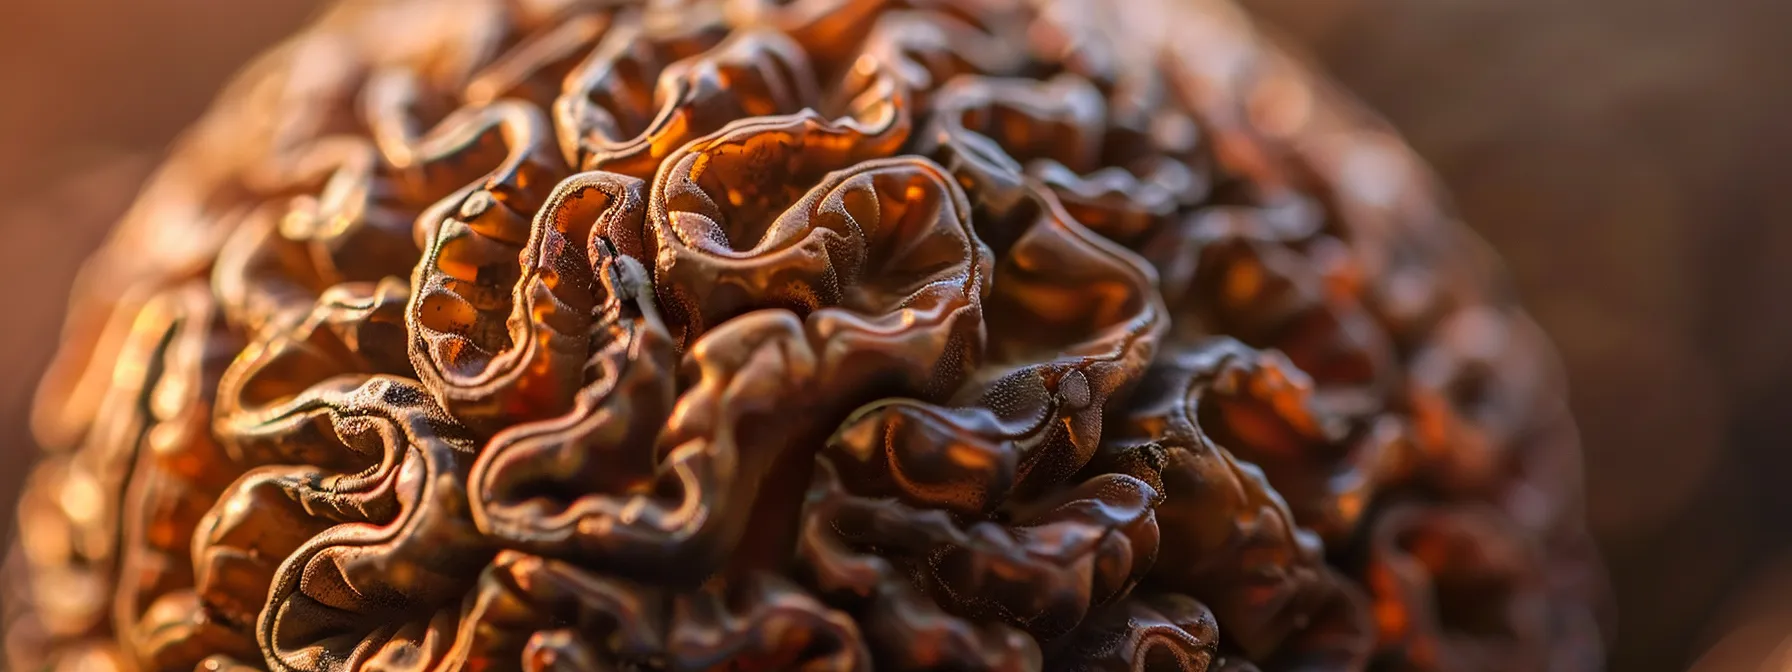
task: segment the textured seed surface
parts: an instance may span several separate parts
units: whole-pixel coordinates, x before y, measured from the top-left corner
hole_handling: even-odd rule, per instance
[[[247,69],[184,141],[82,274],[61,351],[40,391],[33,427],[46,451],[21,502],[21,538],[8,563],[6,653],[17,670],[1326,670],[1597,669],[1601,578],[1580,522],[1578,448],[1550,349],[1399,139],[1255,34],[1232,8],[1207,0],[1138,0],[1121,11],[1094,0],[369,0],[343,3]]]

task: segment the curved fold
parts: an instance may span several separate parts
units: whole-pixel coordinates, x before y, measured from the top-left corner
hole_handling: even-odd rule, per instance
[[[1037,670],[1043,663],[1038,643],[1027,633],[1003,622],[966,619],[942,609],[931,596],[911,582],[899,562],[867,548],[856,548],[852,538],[835,526],[842,519],[866,517],[866,508],[877,506],[844,490],[828,459],[817,461],[815,478],[809,490],[798,545],[798,558],[807,583],[831,602],[845,605],[860,623],[871,651],[881,665],[907,670],[983,669],[1004,671]]]
[[[250,341],[223,372],[218,383],[218,399],[213,430],[231,457],[245,467],[276,463],[301,463],[318,457],[285,452],[278,444],[261,443],[276,450],[266,453],[245,449],[238,438],[243,429],[257,424],[266,411],[303,393],[312,386],[339,375],[370,373],[405,375],[412,373],[405,351],[404,311],[410,295],[404,282],[392,277],[377,283],[345,283],[323,291],[294,325],[267,332]],[[323,464],[333,463],[327,456]]]
[[[306,466],[258,467],[234,483],[204,520],[193,540],[200,597],[229,620],[250,619],[271,670],[315,670],[380,661],[389,664],[428,658],[439,641],[441,610],[457,604],[472,574],[491,554],[469,520],[461,484],[472,448],[471,438],[441,411],[416,382],[381,376],[351,375],[328,380],[240,425],[237,440],[254,454],[335,455],[333,459],[305,459]],[[245,602],[265,594],[265,603]]]
[[[687,143],[714,132],[733,121],[756,116],[793,113],[816,105],[819,97],[807,54],[787,37],[777,32],[747,30],[728,32],[702,18],[686,16],[656,24],[648,17],[625,13],[586,60],[571,71],[553,109],[561,150],[567,163],[583,170],[604,170],[649,180],[667,157]]]
[[[1379,640],[1375,651],[1379,663],[1399,670],[1442,670],[1549,669],[1551,626],[1540,548],[1493,511],[1471,506],[1461,507],[1410,505],[1390,510],[1371,529],[1365,581],[1373,596]]]
[[[1156,510],[1165,541],[1147,582],[1152,588],[1189,595],[1209,606],[1227,629],[1226,636],[1252,661],[1265,662],[1324,607],[1334,581],[1327,572],[1320,538],[1302,527],[1261,470],[1214,443],[1200,421],[1201,405],[1227,355],[1237,356],[1237,345],[1222,346],[1183,362],[1154,367],[1133,397],[1133,406],[1110,421],[1109,451],[1127,452],[1144,445],[1163,452],[1162,486],[1166,496]]]
[[[118,633],[122,651],[143,669],[191,668],[213,652],[252,656],[255,652],[253,636],[212,619],[197,599],[189,542],[207,509],[235,475],[234,467],[210,432],[217,378],[238,348],[237,338],[227,328],[211,297],[200,284],[192,284],[167,296],[172,313],[161,365],[162,373],[146,398],[150,423],[136,452],[128,486],[123,489],[119,544],[120,571],[112,599],[112,627]]]
[[[1403,372],[1399,356],[1387,334],[1359,299],[1360,269],[1346,247],[1336,239],[1306,228],[1287,229],[1263,211],[1237,207],[1213,208],[1160,233],[1148,252],[1163,273],[1165,299],[1180,318],[1173,339],[1186,342],[1223,333],[1257,348],[1277,348],[1314,381],[1341,411],[1354,417],[1389,404]]]
[[[596,573],[571,564],[506,550],[494,559],[465,603],[452,649],[430,669],[534,670],[539,669],[628,669],[635,666],[683,670],[870,670],[872,664],[855,624],[848,616],[825,606],[776,575],[755,573],[686,592],[634,583]]]
[[[971,232],[962,196],[939,167],[912,157],[889,158],[907,137],[905,121],[870,128],[850,118],[830,123],[811,111],[796,115],[746,119],[713,136],[686,146],[669,158],[653,185],[647,229],[639,241],[616,240],[620,251],[653,262],[655,288],[669,328],[683,347],[723,320],[759,308],[785,307],[805,316],[823,306],[840,305],[862,312],[880,311],[903,295],[964,292],[947,284],[977,281],[986,259]]]
[[[1159,493],[1140,479],[1118,474],[1100,475],[1017,512],[1011,522],[959,522],[944,510],[915,508],[897,501],[852,494],[850,485],[839,483],[830,467],[819,469],[809,515],[822,517],[815,523],[835,535],[810,552],[846,555],[875,548],[900,575],[911,576],[921,591],[950,611],[977,620],[1009,623],[1045,641],[1072,632],[1094,609],[1124,597],[1152,564],[1160,541],[1152,505]],[[825,555],[808,559],[820,573],[842,559]],[[900,593],[882,597],[901,599]]]
[[[1167,593],[1145,597],[1134,597],[1107,609],[1078,632],[1069,648],[1053,657],[1047,669],[1056,672],[1130,672],[1141,670],[1172,672],[1208,672],[1218,656],[1219,628],[1212,613],[1201,603],[1182,595]]]
[[[1034,219],[1018,224],[978,220],[978,225],[1022,228],[998,258],[984,313],[989,334],[986,361],[946,406],[908,399],[887,399],[858,410],[836,433],[827,450],[845,478],[868,494],[900,497],[912,504],[947,509],[968,515],[989,515],[1011,497],[1029,498],[1052,488],[1083,468],[1100,444],[1104,413],[1116,412],[1153,355],[1165,322],[1162,306],[1152,288],[1153,277],[1137,258],[1088,232],[1056,207],[1051,197],[1030,188],[1013,216],[1034,213]]]
[[[413,279],[416,290],[406,312],[410,357],[421,380],[451,415],[474,430],[490,434],[514,423],[555,416],[568,410],[582,381],[592,325],[604,316],[611,289],[598,279],[614,260],[599,235],[608,230],[638,230],[645,212],[644,185],[635,179],[609,173],[588,172],[575,175],[556,185],[530,223],[524,241],[511,237],[516,233],[488,229],[456,219],[445,220],[425,252]]]
[[[1140,410],[1155,418],[1157,413],[1178,413],[1197,422],[1200,434],[1242,460],[1259,467],[1287,503],[1297,522],[1333,544],[1347,543],[1377,494],[1384,490],[1410,484],[1415,467],[1407,422],[1392,414],[1377,415],[1369,424],[1352,423],[1348,415],[1336,411],[1317,391],[1309,378],[1277,351],[1260,351],[1228,338],[1216,338],[1169,351],[1154,365],[1140,391]]]
[[[1045,81],[961,75],[936,91],[930,141],[938,144],[941,152],[949,152],[968,177],[996,192],[1020,189],[1023,180],[1034,180],[1052,190],[1069,214],[1091,230],[1128,248],[1140,249],[1151,236],[1210,195],[1206,179],[1195,167],[1200,164],[1193,145],[1175,134],[1119,125],[1106,94],[1087,78],[1066,73]],[[1131,126],[1149,126],[1148,118]]]
[[[148,297],[118,339],[119,365],[111,371],[111,382],[77,447],[38,464],[28,476],[19,502],[18,532],[23,552],[16,561],[40,579],[25,587],[37,626],[49,642],[67,643],[108,632],[115,625],[133,625],[140,601],[148,601],[167,582],[178,584],[178,557],[171,558],[166,572],[131,564],[141,556],[157,556],[168,547],[147,549],[138,513],[125,507],[138,502],[157,477],[140,471],[163,460],[181,465],[180,477],[198,480],[203,486],[187,491],[180,482],[161,482],[162,487],[179,490],[177,497],[201,497],[217,475],[201,463],[188,462],[208,455],[211,445],[189,423],[206,421],[199,367],[218,363],[205,357],[231,345],[227,337],[214,333],[216,309],[202,285],[191,281]],[[114,654],[134,660],[137,651],[115,649]],[[178,528],[184,521],[177,518],[168,523]],[[188,455],[163,455],[190,450]],[[114,609],[121,598],[128,603]]]

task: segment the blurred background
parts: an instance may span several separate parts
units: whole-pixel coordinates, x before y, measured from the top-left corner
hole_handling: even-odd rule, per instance
[[[1590,519],[1616,586],[1619,638],[1612,670],[1792,670],[1792,574],[1792,212],[1792,121],[1792,3],[1739,0],[1247,0],[1264,20],[1271,21],[1395,124],[1448,182],[1466,219],[1502,252],[1532,314],[1548,329],[1567,363],[1586,459]]]
[[[1792,327],[1792,123],[1792,3],[1745,0],[1242,0],[1398,126],[1451,186],[1463,215],[1503,254],[1532,312],[1551,334],[1567,362],[1586,453],[1590,517],[1614,579],[1620,617],[1611,670],[1792,670]],[[63,300],[77,264],[124,208],[168,141],[196,116],[239,63],[299,25],[315,8],[315,0],[8,0],[0,31],[0,168],[0,287],[8,288],[6,324],[0,338],[0,514],[6,515],[32,449],[24,421],[31,390],[57,340]]]

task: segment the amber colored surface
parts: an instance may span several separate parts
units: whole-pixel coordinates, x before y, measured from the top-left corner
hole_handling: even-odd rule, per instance
[[[1792,284],[1776,271],[1792,250],[1767,223],[1792,217],[1776,162],[1791,138],[1780,116],[1792,100],[1792,43],[1782,38],[1784,3],[1737,0],[1252,0],[1255,6],[1323,56],[1328,68],[1392,119],[1450,183],[1469,222],[1501,250],[1532,310],[1558,345],[1572,378],[1571,400],[1586,440],[1590,505],[1623,610],[1613,669],[1678,671],[1702,651],[1701,671],[1761,670],[1792,629],[1785,568],[1781,464],[1785,436],[1787,334],[1774,303]],[[0,435],[8,458],[34,451],[24,421],[30,392],[56,342],[56,325],[75,266],[123,210],[163,144],[197,115],[237,64],[292,28],[312,6],[307,0],[62,0],[8,3],[0,26],[7,104],[0,107],[0,192],[15,209],[0,219],[0,275],[9,287],[42,287],[9,297],[9,326],[0,329]],[[10,493],[26,470],[0,470],[0,489]],[[1600,245],[1641,233],[1655,242]],[[1709,357],[1721,357],[1735,373],[1718,375]],[[130,105],[115,104],[114,91],[129,91]]]
[[[653,665],[682,669],[957,665],[994,668],[1353,669],[1371,660],[1391,669],[1588,669],[1599,664],[1602,579],[1581,525],[1578,450],[1550,347],[1510,299],[1486,254],[1440,204],[1426,173],[1390,133],[1254,37],[1240,18],[1216,3],[1151,4],[1119,17],[1068,1],[1039,14],[1006,2],[887,14],[873,2],[749,3],[622,9],[561,3],[345,5],[252,68],[171,158],[83,273],[60,354],[38,395],[33,429],[49,453],[24,494],[7,640],[14,666],[291,669]]]

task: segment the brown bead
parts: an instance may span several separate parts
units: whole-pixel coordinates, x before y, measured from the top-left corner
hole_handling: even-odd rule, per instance
[[[1548,660],[1596,665],[1599,638],[1586,636],[1595,591],[1571,479],[1555,472],[1576,451],[1546,344],[1482,269],[1468,233],[1446,217],[1408,150],[1214,0],[1142,0],[1121,10],[1085,0],[347,1],[239,76],[92,261],[71,316],[89,332],[68,341],[42,388],[35,427],[47,452],[21,502],[21,545],[11,556],[7,652],[16,670],[1238,670],[1408,668],[1534,669]]]

